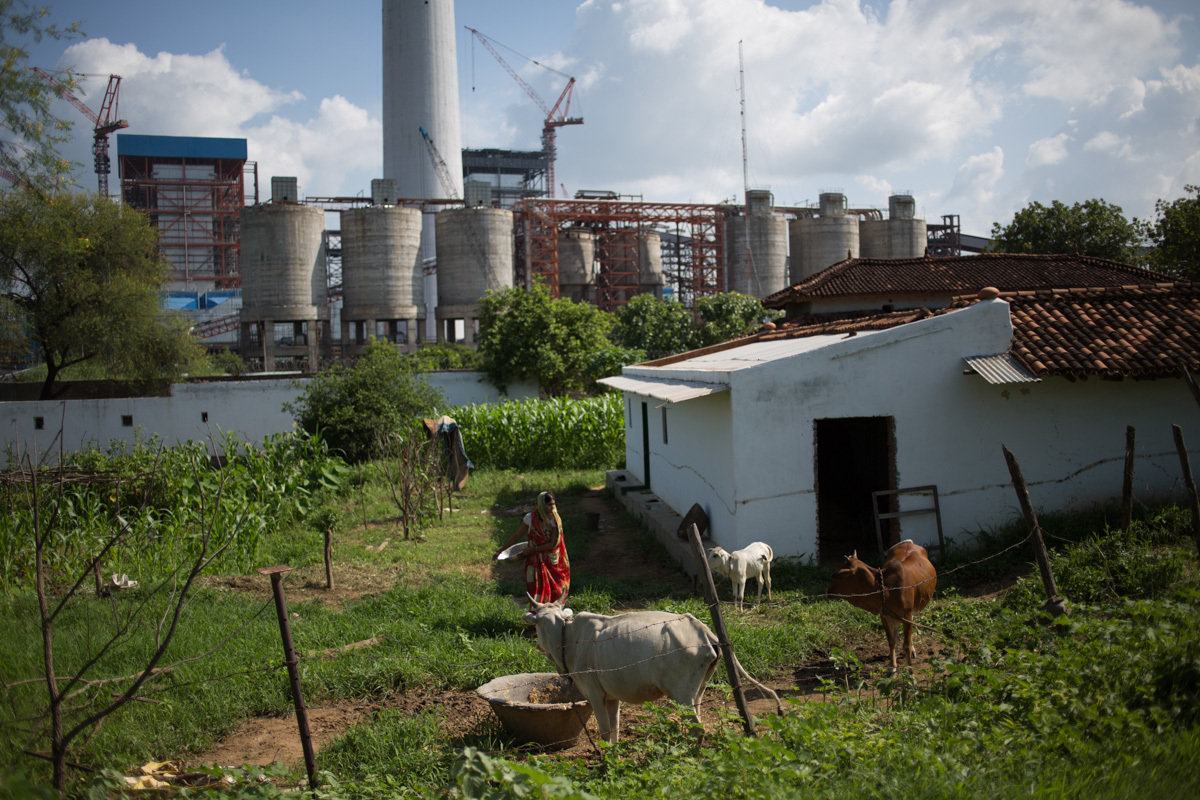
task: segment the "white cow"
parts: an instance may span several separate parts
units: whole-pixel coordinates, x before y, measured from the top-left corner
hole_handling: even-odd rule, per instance
[[[742,611],[745,586],[748,579],[754,577],[758,582],[758,591],[756,605],[761,602],[763,586],[765,581],[769,603],[771,599],[771,585],[770,568],[773,557],[773,549],[763,542],[754,542],[746,547],[730,553],[718,546],[708,549],[707,560],[711,570],[729,578],[733,586],[735,608]]]
[[[560,674],[569,676],[592,706],[602,738],[614,744],[618,739],[621,702],[644,703],[664,696],[691,709],[698,725],[700,704],[707,682],[716,671],[720,655],[718,640],[709,628],[692,615],[647,610],[611,616],[584,612],[576,616],[559,601],[542,605],[532,600],[534,611],[524,615],[524,620],[536,626],[538,649],[552,660]],[[748,675],[734,657],[738,674],[773,697],[779,713],[783,712],[777,695]]]

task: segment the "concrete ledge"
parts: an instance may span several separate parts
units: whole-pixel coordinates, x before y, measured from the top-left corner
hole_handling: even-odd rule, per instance
[[[606,488],[613,492],[616,500],[632,515],[638,518],[651,532],[688,576],[694,579],[699,575],[689,540],[678,538],[677,533],[683,517],[640,483],[637,478],[626,470],[613,470],[606,473]],[[702,536],[702,544],[706,547],[711,543]]]

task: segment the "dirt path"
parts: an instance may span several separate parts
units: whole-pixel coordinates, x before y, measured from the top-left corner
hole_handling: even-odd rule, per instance
[[[413,715],[435,710],[447,736],[453,740],[470,735],[493,716],[489,704],[473,692],[414,697],[368,698],[308,708],[309,728],[317,751],[355,724],[367,721],[374,712],[395,707]],[[690,590],[690,579],[666,563],[648,562],[631,543],[634,537],[647,535],[638,524],[621,525],[620,507],[606,499],[601,489],[594,489],[561,511],[580,515],[590,511],[600,513],[600,525],[584,559],[573,559],[573,570],[646,578]],[[277,761],[301,765],[303,757],[294,713],[279,717],[256,718],[245,722],[212,749],[180,759],[188,765],[215,764],[222,766],[268,765]],[[823,701],[822,678],[838,680],[836,664],[826,659],[797,666],[793,672],[772,676],[755,676],[782,698],[814,703]],[[705,694],[701,719],[709,731],[721,723],[742,726],[734,699],[710,688]],[[356,566],[340,581],[335,573],[338,597],[329,601],[340,603],[355,596],[380,590],[384,575],[365,575]],[[863,642],[853,651],[869,672],[885,672],[889,655],[881,630],[878,637]],[[635,738],[646,714],[639,708],[626,704],[622,706],[621,740]],[[774,714],[775,703],[755,688],[745,693],[752,715]],[[919,670],[936,651],[936,645],[927,634],[917,638]],[[557,752],[565,756],[587,756],[594,751],[587,735],[581,735],[574,746]],[[261,590],[259,576],[225,581],[231,589]],[[520,564],[495,564],[501,575],[519,583]],[[315,577],[309,581],[314,595],[323,591],[323,569],[318,582]],[[594,716],[586,725],[592,739],[599,739]],[[302,584],[297,591],[289,588],[289,600],[305,592]]]

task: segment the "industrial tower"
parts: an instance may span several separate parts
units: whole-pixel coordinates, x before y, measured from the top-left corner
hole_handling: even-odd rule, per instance
[[[404,0],[382,0],[383,80],[383,178],[395,180],[398,197],[414,199],[446,197],[434,161],[430,158],[421,127],[435,140],[457,189],[458,197],[463,197],[460,127],[453,0],[429,0],[423,3]],[[435,258],[433,215],[427,213],[422,234],[421,258]]]

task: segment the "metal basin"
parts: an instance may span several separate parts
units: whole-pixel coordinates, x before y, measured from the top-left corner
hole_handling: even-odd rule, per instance
[[[487,701],[506,729],[518,737],[550,749],[559,749],[572,746],[592,713],[591,706],[574,685],[555,673],[523,673],[499,677],[476,689],[477,693]]]

